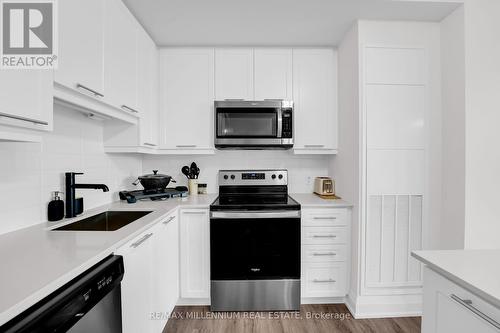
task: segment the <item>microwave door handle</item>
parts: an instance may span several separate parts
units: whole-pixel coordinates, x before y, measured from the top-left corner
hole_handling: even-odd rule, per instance
[[[283,119],[282,114],[282,110],[283,109],[279,108],[277,110],[277,138],[282,138],[282,121]]]

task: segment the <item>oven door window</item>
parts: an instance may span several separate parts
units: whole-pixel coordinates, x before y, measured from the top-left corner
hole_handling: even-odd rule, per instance
[[[251,280],[268,279],[280,279],[284,278],[295,279],[300,278],[300,218],[284,218],[282,219],[211,219],[210,225],[211,249],[210,253],[211,273],[211,280],[235,280],[247,279]]]
[[[243,109],[233,108],[217,109],[217,137],[220,138],[276,138],[278,130],[278,111],[274,108]]]

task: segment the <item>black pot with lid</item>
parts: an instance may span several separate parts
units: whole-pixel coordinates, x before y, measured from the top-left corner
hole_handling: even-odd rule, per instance
[[[137,177],[139,178],[132,184],[136,185],[140,182],[146,191],[152,190],[161,190],[166,188],[170,182],[176,183],[171,176],[162,174],[158,174],[158,170],[153,170],[153,173]]]

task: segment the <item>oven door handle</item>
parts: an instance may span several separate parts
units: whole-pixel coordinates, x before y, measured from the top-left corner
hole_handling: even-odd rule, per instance
[[[210,218],[219,219],[253,219],[276,218],[300,218],[301,214],[300,210],[291,210],[287,211],[230,211],[214,211],[210,212]]]

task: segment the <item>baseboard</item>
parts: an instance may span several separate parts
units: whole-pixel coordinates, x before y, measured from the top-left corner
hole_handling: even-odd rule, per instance
[[[421,316],[422,314],[422,295],[401,295],[379,296],[368,296],[364,295],[354,298],[349,295],[346,298],[346,305],[355,319],[372,318],[408,317]]]
[[[212,303],[210,303],[210,298],[180,298],[177,303],[178,306],[208,306]]]

